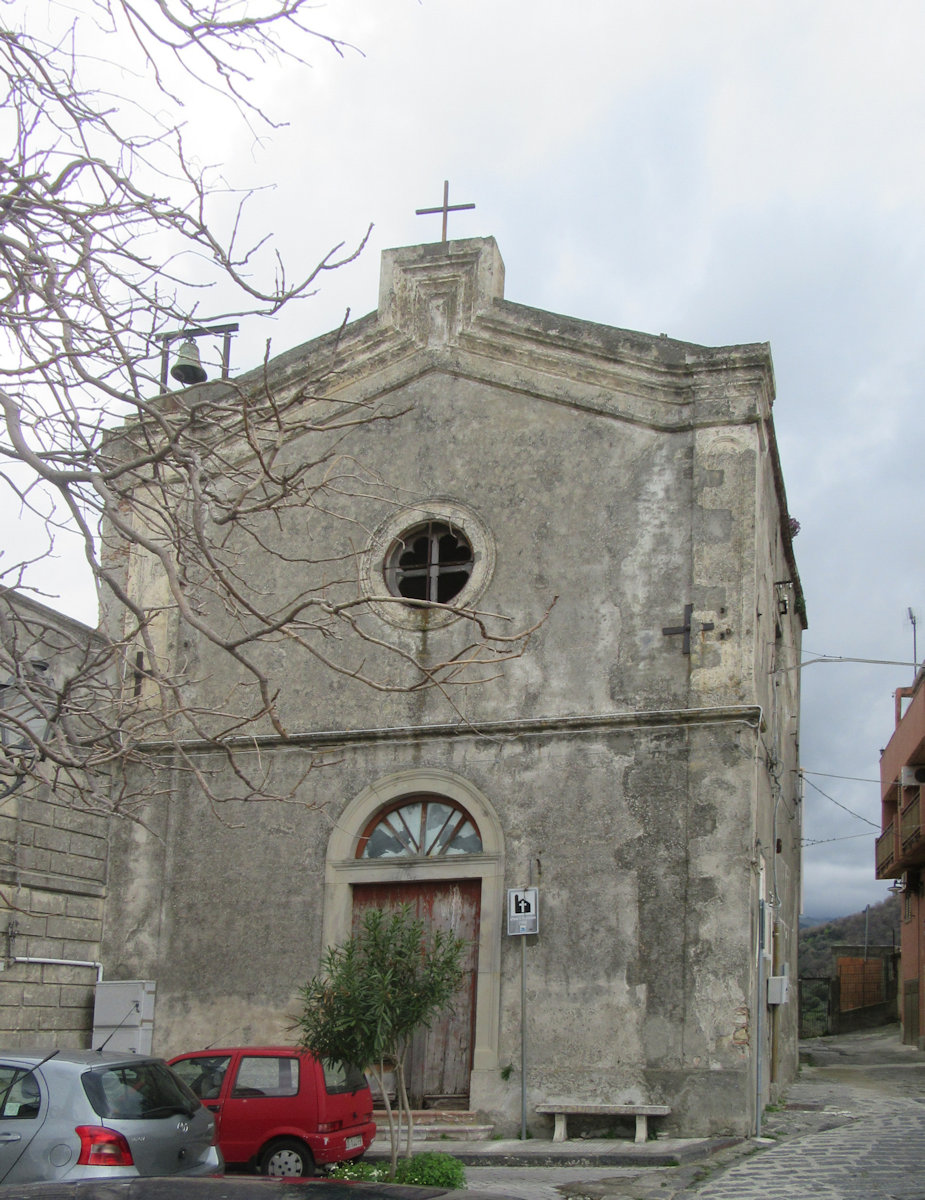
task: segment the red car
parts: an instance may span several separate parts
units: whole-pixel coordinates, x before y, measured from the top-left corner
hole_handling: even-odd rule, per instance
[[[375,1137],[372,1097],[364,1073],[356,1069],[322,1063],[305,1050],[274,1046],[213,1049],[181,1055],[170,1060],[171,1067],[215,1116],[217,1142],[227,1163],[253,1165],[259,1172],[274,1176],[301,1176],[314,1174],[317,1168],[361,1156]]]

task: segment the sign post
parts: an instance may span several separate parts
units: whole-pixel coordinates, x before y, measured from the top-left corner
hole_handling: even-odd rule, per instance
[[[527,1052],[526,1031],[527,1027],[526,1006],[526,936],[539,933],[538,904],[538,890],[535,886],[508,890],[507,921],[508,936],[521,936],[521,1119],[521,1140],[526,1141],[526,1080]]]

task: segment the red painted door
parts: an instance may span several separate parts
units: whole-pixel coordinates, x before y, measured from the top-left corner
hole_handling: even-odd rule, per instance
[[[468,944],[462,960],[465,973],[462,984],[448,1009],[436,1017],[430,1029],[422,1029],[414,1038],[405,1063],[406,1078],[412,1107],[467,1107],[474,1037],[481,880],[460,880],[431,883],[392,883],[355,885],[353,889],[353,922],[356,929],[363,910],[368,908],[393,909],[402,904],[410,905],[413,913],[429,927],[453,932]]]

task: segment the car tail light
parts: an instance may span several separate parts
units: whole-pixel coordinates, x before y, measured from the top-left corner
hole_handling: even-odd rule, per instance
[[[100,1126],[85,1126],[77,1126],[75,1130],[80,1139],[81,1146],[78,1164],[93,1166],[133,1166],[134,1162],[130,1148],[124,1136],[119,1132]]]
[[[319,1133],[333,1133],[339,1130],[343,1127],[343,1120],[337,1120],[332,1122],[318,1123],[317,1128]]]

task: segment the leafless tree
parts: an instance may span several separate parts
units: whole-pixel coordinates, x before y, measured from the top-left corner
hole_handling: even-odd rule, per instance
[[[0,724],[14,731],[1,765],[11,789],[31,771],[52,772],[55,790],[99,811],[112,807],[129,815],[171,784],[166,762],[193,772],[209,797],[285,798],[270,772],[253,773],[235,754],[242,736],[264,731],[285,739],[269,648],[285,643],[335,671],[385,690],[441,689],[451,699],[453,688],[491,675],[508,658],[522,653],[530,634],[486,613],[463,612],[473,634],[447,661],[423,661],[400,639],[382,638],[362,618],[370,600],[350,588],[355,556],[332,561],[308,542],[292,567],[289,591],[255,587],[245,564],[294,554],[283,534],[293,512],[350,521],[348,500],[390,490],[347,451],[347,438],[359,425],[395,419],[395,412],[339,405],[324,395],[341,339],[330,336],[309,383],[281,391],[270,370],[245,388],[230,379],[165,395],[161,361],[170,337],[202,325],[201,296],[219,297],[223,312],[209,311],[209,326],[272,313],[312,292],[324,275],[357,255],[363,245],[334,247],[292,282],[270,242],[243,243],[245,194],[233,198],[216,173],[196,165],[184,147],[181,101],[205,89],[231,104],[234,118],[252,130],[269,121],[253,98],[253,80],[274,60],[352,50],[310,26],[310,0],[99,0],[43,5],[15,0],[4,5],[0,61],[5,88],[0,186],[0,302],[2,309],[0,472],[8,497],[43,535],[28,555],[0,558],[0,699]],[[64,679],[35,666],[45,658],[40,616],[16,601],[30,589],[30,564],[51,554],[58,538],[78,536],[106,618],[92,640],[57,629],[57,659],[68,663]],[[234,686],[219,698],[201,688],[166,626],[181,628],[233,665]],[[223,755],[225,770],[204,773],[192,743]],[[284,454],[296,421],[304,447],[297,466]]]

